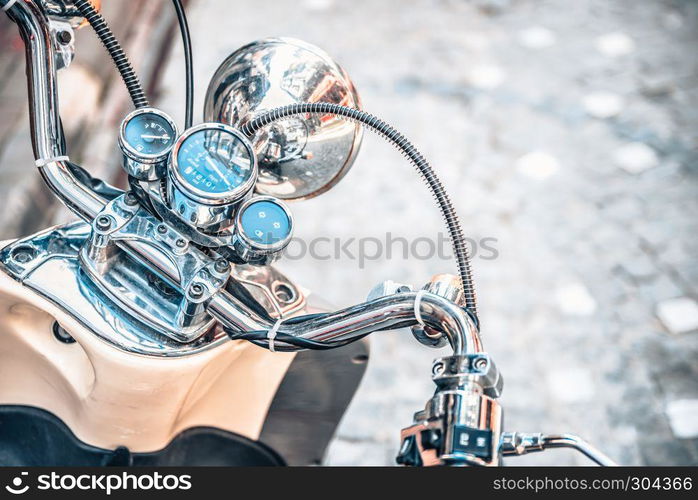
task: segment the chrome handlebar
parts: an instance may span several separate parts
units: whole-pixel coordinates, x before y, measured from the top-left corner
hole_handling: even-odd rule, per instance
[[[406,292],[382,297],[328,314],[316,319],[309,319],[299,323],[283,326],[284,330],[292,335],[311,340],[324,341],[341,341],[355,339],[372,332],[393,328],[408,321],[415,321],[415,309],[416,293]],[[446,299],[434,294],[424,294],[419,300],[418,306],[421,320],[427,325],[445,334],[452,347],[455,355],[475,354],[483,351],[477,329],[471,318],[463,309]],[[208,305],[208,312],[223,324],[236,330],[266,331],[272,328],[272,324],[261,319],[248,309],[229,293],[221,291],[212,298]]]
[[[583,454],[600,466],[615,466],[619,465],[602,452],[578,436],[570,434],[550,435],[539,433],[506,432],[502,434],[500,447],[501,451],[504,456],[519,456],[533,452],[544,451],[548,449],[559,448],[566,448],[573,449]]]

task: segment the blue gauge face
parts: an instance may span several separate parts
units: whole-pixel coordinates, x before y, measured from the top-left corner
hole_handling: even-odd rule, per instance
[[[253,175],[252,160],[248,148],[245,143],[232,133],[218,129],[204,129],[196,132],[187,137],[181,145],[177,153],[177,167],[179,175],[189,185],[203,192],[213,194],[227,194],[235,192],[238,188],[248,182]]]
[[[149,112],[144,112],[135,116],[128,121],[124,129],[124,140],[133,151],[146,156],[157,156],[165,153],[171,148],[175,141],[175,131],[169,121],[165,118],[155,113]]]
[[[267,200],[260,200],[249,204],[244,210],[240,217],[240,225],[239,230],[252,242],[264,246],[273,245],[283,241],[290,236],[292,228],[291,220],[289,215],[283,207],[277,203]]]

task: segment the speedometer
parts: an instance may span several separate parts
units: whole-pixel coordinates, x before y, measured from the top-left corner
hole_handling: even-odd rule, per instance
[[[206,123],[189,129],[182,134],[175,145],[172,153],[169,178],[171,205],[187,222],[197,227],[210,229],[214,226],[219,228],[231,223],[233,211],[227,209],[250,193],[257,179],[257,168],[256,159],[251,145],[241,133],[229,126],[215,123]]]
[[[237,199],[251,188],[256,178],[254,155],[248,141],[236,130],[221,124],[203,124],[186,131],[175,145],[173,167],[173,180],[193,198],[201,198],[207,201],[226,203]]]

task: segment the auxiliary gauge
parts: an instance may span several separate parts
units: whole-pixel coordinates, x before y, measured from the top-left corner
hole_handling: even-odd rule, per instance
[[[186,130],[176,142],[171,156],[168,179],[168,194],[170,206],[187,223],[197,228],[209,231],[217,231],[226,228],[232,224],[236,207],[252,190],[257,179],[257,161],[251,145],[244,135],[232,127],[217,123],[205,123]]]
[[[119,145],[124,155],[124,167],[128,174],[138,179],[151,181],[165,176],[167,158],[175,143],[177,136],[176,126],[171,118],[163,112],[154,108],[138,108],[125,117],[120,128]]]
[[[293,218],[287,207],[279,200],[270,196],[258,196],[249,199],[242,204],[237,212],[234,242],[233,247],[240,258],[247,263],[262,265],[270,264],[289,243],[293,232]]]

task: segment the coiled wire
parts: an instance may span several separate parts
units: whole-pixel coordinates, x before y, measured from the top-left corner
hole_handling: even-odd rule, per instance
[[[148,102],[139,80],[128,59],[118,41],[115,37],[101,14],[97,12],[88,0],[75,0],[74,5],[89,23],[110,55],[120,74],[126,86],[135,107],[140,108],[148,106]]]
[[[427,161],[409,140],[390,125],[369,113],[356,109],[332,103],[302,103],[280,107],[264,113],[246,123],[240,130],[250,139],[260,130],[273,122],[295,115],[306,114],[330,114],[360,123],[392,143],[413,165],[418,171],[435,198],[447,227],[455,256],[463,289],[466,308],[477,318],[477,304],[472,275],[470,255],[459,219],[450,199],[441,182]]]

